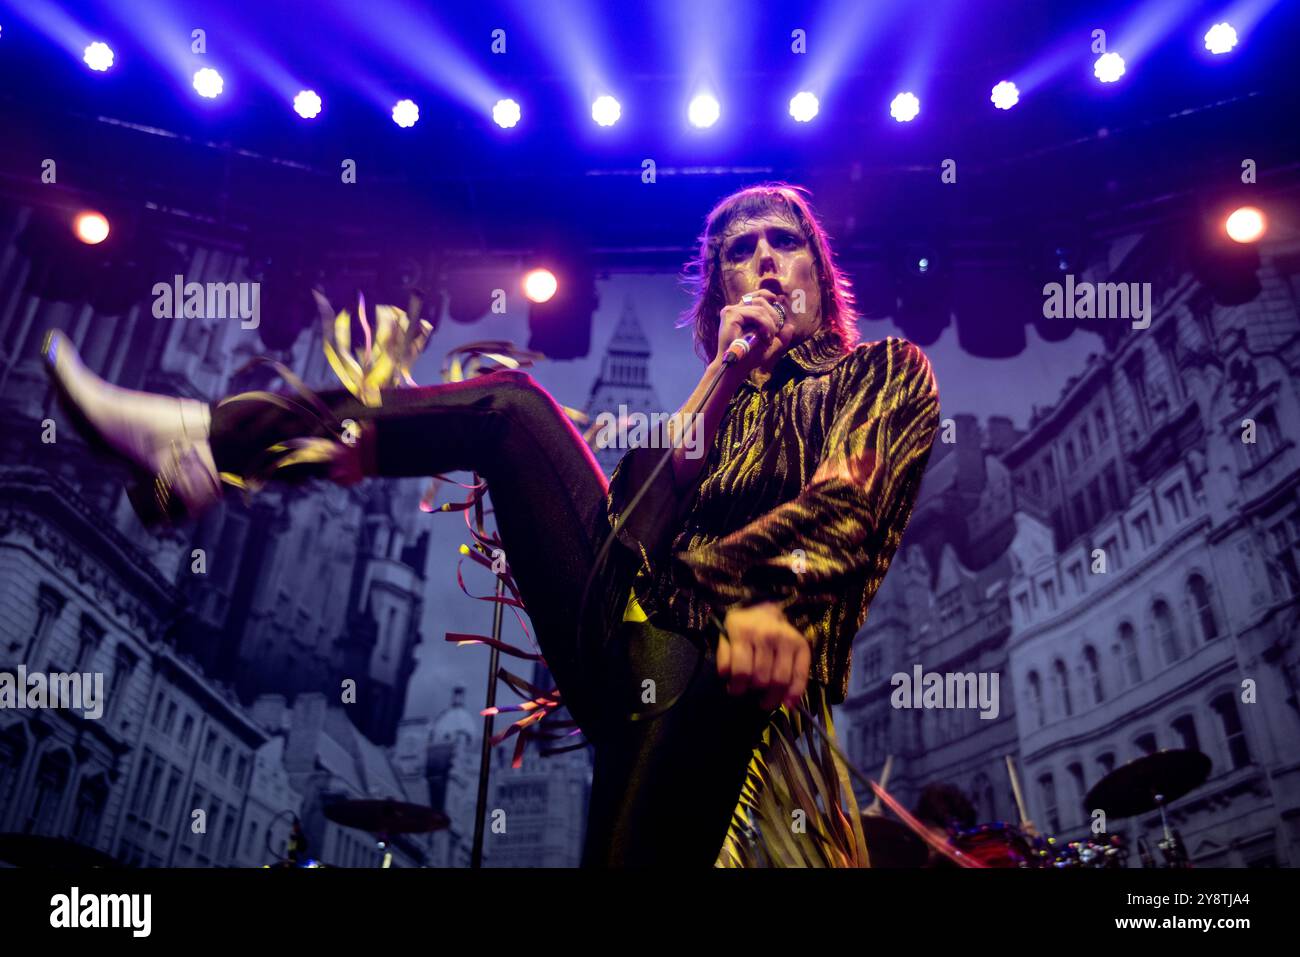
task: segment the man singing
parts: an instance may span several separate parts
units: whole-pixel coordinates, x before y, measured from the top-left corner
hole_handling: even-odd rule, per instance
[[[319,405],[291,395],[244,394],[210,404],[123,390],[94,377],[61,331],[46,336],[45,364],[72,422],[95,447],[126,461],[137,477],[131,500],[146,523],[186,521],[221,499],[223,482],[420,476],[473,469],[488,483],[507,560],[565,704],[594,747],[592,794],[583,860],[586,866],[711,865],[719,855],[755,747],[772,717],[810,700],[839,703],[847,693],[851,646],[908,522],[938,422],[938,392],[928,361],[917,347],[897,337],[859,345],[852,294],[801,188],[767,183],[727,196],[709,213],[693,273],[696,298],[681,326],[690,323],[705,372],[676,420],[702,428],[704,456],[687,454],[696,443],[679,442],[667,467],[654,471],[664,451],[643,446],[625,453],[608,485],[588,446],[549,394],[524,372],[501,369],[458,384],[383,388],[378,405],[363,403],[346,390],[320,392]],[[329,454],[284,466],[284,449],[319,442]],[[747,333],[757,339],[738,361],[723,362],[730,345]],[[618,530],[611,561],[595,561],[612,528]]]

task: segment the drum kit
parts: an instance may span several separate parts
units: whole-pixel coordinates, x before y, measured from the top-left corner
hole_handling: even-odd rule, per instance
[[[875,785],[878,800],[861,816],[871,867],[912,868],[932,866],[944,856],[963,867],[1050,869],[1107,869],[1127,867],[1130,851],[1121,834],[1102,834],[1086,839],[1063,842],[1039,833],[1027,816],[1014,765],[1008,755],[1007,766],[1022,822],[1018,825],[997,821],[966,828],[929,828],[896,805],[881,785]],[[1086,809],[1104,812],[1106,822],[1160,811],[1162,833],[1157,845],[1163,860],[1158,864],[1143,838],[1137,843],[1142,867],[1185,868],[1191,866],[1180,835],[1168,822],[1167,805],[1200,786],[1210,776],[1210,758],[1196,750],[1162,750],[1137,759],[1111,771],[1088,792],[1084,799]],[[881,797],[900,816],[900,821],[881,817]],[[887,780],[890,761],[881,780]]]
[[[361,800],[340,800],[325,805],[323,812],[325,818],[342,826],[368,832],[375,838],[378,868],[391,868],[392,854],[389,846],[393,837],[404,834],[428,833],[449,827],[450,821],[447,815],[426,806],[387,799],[365,799]],[[287,858],[267,866],[274,868],[316,868],[333,866],[310,857],[307,853],[306,839],[296,818],[287,844]]]

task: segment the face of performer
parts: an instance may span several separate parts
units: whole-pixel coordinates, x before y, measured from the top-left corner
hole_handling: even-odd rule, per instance
[[[723,287],[727,304],[736,304],[744,294],[767,288],[780,297],[787,312],[786,321],[796,323],[792,345],[814,333],[821,324],[822,306],[816,263],[812,248],[791,216],[773,211],[751,219],[738,220],[730,225],[723,237],[720,250]],[[801,297],[803,301],[803,311],[796,309]]]

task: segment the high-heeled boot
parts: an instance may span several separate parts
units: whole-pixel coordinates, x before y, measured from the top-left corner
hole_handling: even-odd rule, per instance
[[[79,434],[94,450],[126,462],[135,476],[127,492],[133,508],[147,527],[190,520],[221,499],[222,486],[209,443],[210,411],[203,401],[151,394],[120,388],[102,380],[84,365],[70,339],[60,330],[51,330],[44,338],[42,352],[45,368],[57,392],[60,404]]]

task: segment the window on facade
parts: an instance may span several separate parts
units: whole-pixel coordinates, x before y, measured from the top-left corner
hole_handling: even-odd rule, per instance
[[[1030,602],[1027,593],[1021,593],[1016,596],[1017,606],[1024,620],[1029,620],[1031,613]]]
[[[1067,468],[1073,471],[1078,468],[1078,459],[1076,453],[1074,444],[1072,440],[1068,440],[1065,444],[1065,455]]]
[[[61,612],[66,600],[58,591],[42,583],[38,588],[36,606],[36,614],[33,626],[26,643],[20,663],[25,663],[32,668],[36,667],[35,657],[42,648],[54,622]]]
[[[1076,526],[1076,532],[1081,534],[1089,527],[1090,522],[1084,497],[1082,492],[1078,492],[1073,495],[1071,500],[1074,511]]]
[[[1182,656],[1182,648],[1178,637],[1170,608],[1166,602],[1159,600],[1152,606],[1152,620],[1157,641],[1167,664],[1171,664],[1179,660]]]
[[[1103,777],[1113,771],[1115,766],[1115,754],[1108,752],[1097,757],[1098,766]]]
[[[1041,681],[1036,671],[1031,671],[1028,676],[1028,685],[1031,711],[1039,728],[1045,724],[1045,719]]]
[[[1187,499],[1183,486],[1179,483],[1165,492],[1164,497],[1176,522],[1180,522],[1189,517],[1189,511]]]
[[[73,670],[83,672],[92,670],[89,666],[104,636],[105,632],[103,628],[89,616],[82,614],[77,655]]]
[[[1086,645],[1084,651],[1084,660],[1089,683],[1092,693],[1094,704],[1101,703],[1104,699],[1104,694],[1098,655],[1095,648],[1091,645]]]
[[[1087,791],[1084,772],[1082,764],[1078,762],[1073,762],[1067,768],[1073,784],[1075,801],[1075,807],[1081,809],[1084,805]]]
[[[96,842],[108,791],[102,776],[96,776],[82,781],[78,789],[71,838],[84,846],[93,846]]]
[[[1193,618],[1197,623],[1201,633],[1202,640],[1207,642],[1220,636],[1209,587],[1204,578],[1198,574],[1192,574],[1187,581],[1188,602],[1192,611]]]
[[[210,765],[217,742],[217,736],[215,732],[209,731],[206,737],[201,757],[202,762]]]
[[[1125,504],[1120,490],[1117,471],[1113,463],[1107,465],[1103,473],[1103,479],[1110,502],[1111,507],[1118,509]]]
[[[1134,526],[1145,549],[1154,547],[1155,541],[1151,519],[1149,513],[1144,512],[1135,519]]]
[[[1105,555],[1108,570],[1112,571],[1121,569],[1123,567],[1122,554],[1116,537],[1109,537],[1102,545],[1102,549]]]
[[[1234,695],[1227,692],[1212,701],[1211,706],[1218,716],[1222,736],[1233,768],[1237,769],[1248,765],[1251,760],[1249,750]]]
[[[1109,437],[1109,428],[1106,415],[1104,409],[1098,408],[1095,412],[1094,420],[1096,425],[1099,443],[1103,443],[1107,441]]]
[[[143,805],[143,801],[148,779],[154,760],[152,753],[146,748],[142,753],[139,770],[135,782],[130,805],[130,810],[134,813],[139,813]]]
[[[194,720],[192,716],[188,714],[183,719],[180,733],[179,742],[183,747],[187,747],[193,732],[194,724]]]
[[[1056,690],[1062,705],[1064,715],[1068,717],[1073,714],[1067,667],[1061,659],[1057,659],[1054,664],[1054,676],[1056,683]]]
[[[157,821],[160,827],[170,828],[175,802],[182,780],[181,772],[174,767],[170,773]]]
[[[1146,733],[1136,738],[1134,742],[1136,748],[1142,756],[1149,755],[1158,750],[1158,744],[1155,735],[1151,733]]]
[[[1135,631],[1132,625],[1126,622],[1121,624],[1119,630],[1119,643],[1125,671],[1130,686],[1134,686],[1141,682],[1142,678]]]
[[[165,698],[164,693],[160,691],[156,694],[151,714],[150,721],[151,726],[155,728],[159,728],[162,720]]]
[[[1082,595],[1085,590],[1085,579],[1082,568],[1081,562],[1075,562],[1069,568],[1068,572],[1076,595]]]
[[[28,813],[23,825],[23,833],[53,836],[59,811],[71,772],[71,758],[65,750],[47,752],[40,760],[35,778],[35,784]]]
[[[122,643],[115,649],[113,671],[107,687],[108,713],[115,716],[118,709],[118,702],[125,698],[124,689],[138,661],[138,656]]]
[[[1049,579],[1042,582],[1042,587],[1045,599],[1049,609],[1053,611],[1057,609],[1056,589],[1054,581]]]
[[[236,765],[236,774],[234,782],[237,787],[243,788],[246,782],[249,762],[246,756],[241,755],[238,759]]]
[[[1050,832],[1059,832],[1061,828],[1058,810],[1056,792],[1052,774],[1043,774],[1039,779],[1040,798],[1044,811],[1044,819]]]
[[[1285,518],[1272,524],[1269,529],[1268,538],[1270,557],[1268,564],[1272,588],[1276,598],[1294,597],[1300,594],[1300,511],[1295,511]]]
[[[1262,411],[1255,417],[1254,442],[1243,442],[1242,445],[1251,466],[1259,465],[1272,456],[1282,444],[1274,411],[1270,408]]]
[[[222,748],[218,769],[218,774],[224,778],[228,776],[232,758],[232,750],[230,746],[226,746]]]
[[[174,702],[170,702],[168,705],[165,718],[162,729],[163,733],[169,735],[173,733],[175,729],[175,724],[178,711],[178,705]]]
[[[1081,454],[1085,460],[1090,458],[1093,454],[1093,448],[1088,424],[1085,418],[1082,424],[1079,434],[1080,446]]]
[[[1126,366],[1125,371],[1133,398],[1133,406],[1137,413],[1140,425],[1144,427],[1150,423],[1150,410],[1146,384],[1144,362],[1142,354],[1138,351]]]
[[[1102,496],[1101,479],[1095,478],[1088,484],[1088,490],[1090,503],[1093,516],[1100,517],[1105,514],[1107,510]]]
[[[1199,752],[1200,748],[1194,717],[1190,715],[1185,715],[1174,720],[1171,725],[1177,735],[1182,748]]]

